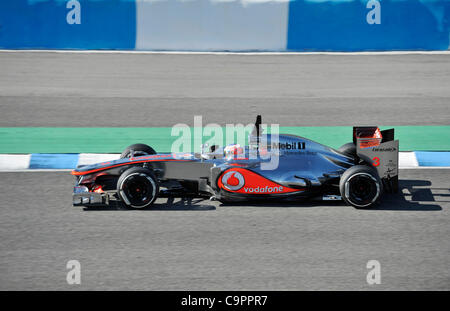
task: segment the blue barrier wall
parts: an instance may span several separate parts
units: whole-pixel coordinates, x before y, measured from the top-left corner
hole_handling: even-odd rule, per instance
[[[293,0],[289,2],[278,0],[257,1],[253,0],[61,0],[0,0],[0,48],[13,49],[133,49],[156,50],[216,50],[323,51],[417,50],[445,50],[449,49],[450,23],[450,0]]]
[[[73,21],[78,16],[74,16],[72,11],[77,9],[74,3],[66,0],[0,0],[0,47],[11,49],[41,48],[52,49],[134,49],[136,33],[136,8],[134,0],[78,0],[80,7],[79,15],[80,19],[79,24],[69,24],[67,20]]]
[[[289,14],[287,50],[296,50],[364,51],[371,50],[447,50],[449,46],[450,0],[379,0],[379,12],[372,11],[377,9],[374,2],[367,8],[368,0],[295,0],[290,2]],[[368,24],[367,15],[372,22],[375,18],[371,13],[379,15],[379,23]]]

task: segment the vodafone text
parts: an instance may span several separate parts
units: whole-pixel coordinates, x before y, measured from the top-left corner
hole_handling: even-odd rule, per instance
[[[267,186],[263,187],[244,187],[244,191],[247,193],[272,193],[283,192],[283,188],[282,186],[278,186],[272,187]]]

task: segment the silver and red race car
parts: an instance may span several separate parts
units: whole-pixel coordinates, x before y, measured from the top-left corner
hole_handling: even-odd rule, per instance
[[[353,127],[353,141],[336,150],[305,138],[287,134],[262,134],[260,116],[258,116],[252,132],[249,136],[249,146],[242,147],[235,145],[224,147],[212,146],[198,153],[156,153],[150,146],[142,144],[134,144],[125,149],[118,160],[78,167],[71,172],[77,179],[73,194],[73,206],[87,206],[109,205],[112,200],[122,202],[126,207],[138,209],[149,208],[158,197],[185,197],[192,196],[203,197],[226,202],[280,200],[278,201],[324,200],[341,200],[357,208],[371,208],[378,204],[384,192],[398,192],[398,140],[394,140],[394,129],[380,131],[379,127]],[[273,157],[277,157],[276,166],[269,165]]]

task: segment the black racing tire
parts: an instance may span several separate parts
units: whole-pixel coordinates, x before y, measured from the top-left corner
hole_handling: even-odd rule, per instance
[[[339,152],[345,155],[350,156],[354,158],[356,158],[357,154],[356,151],[356,147],[354,143],[352,142],[342,145],[338,150]]]
[[[133,151],[134,156],[139,156],[156,154],[156,151],[151,147],[145,144],[134,144],[129,146],[122,152],[122,153],[120,157],[121,159],[124,158],[128,158],[132,155],[131,154],[132,149]]]
[[[356,165],[346,170],[341,177],[339,186],[341,195],[343,199],[346,203],[355,207],[356,208],[372,208],[379,204],[381,198],[383,193],[383,186],[376,170],[368,166],[362,165]]]
[[[152,171],[146,168],[138,167],[132,167],[123,172],[119,178],[117,184],[117,194],[120,199],[128,208],[139,209],[145,208],[153,204],[159,193],[159,183]]]

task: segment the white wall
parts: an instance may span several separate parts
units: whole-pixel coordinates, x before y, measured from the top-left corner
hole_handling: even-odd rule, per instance
[[[284,0],[138,0],[136,5],[137,15],[137,26],[136,49],[156,50],[285,50],[287,38],[288,1]]]

